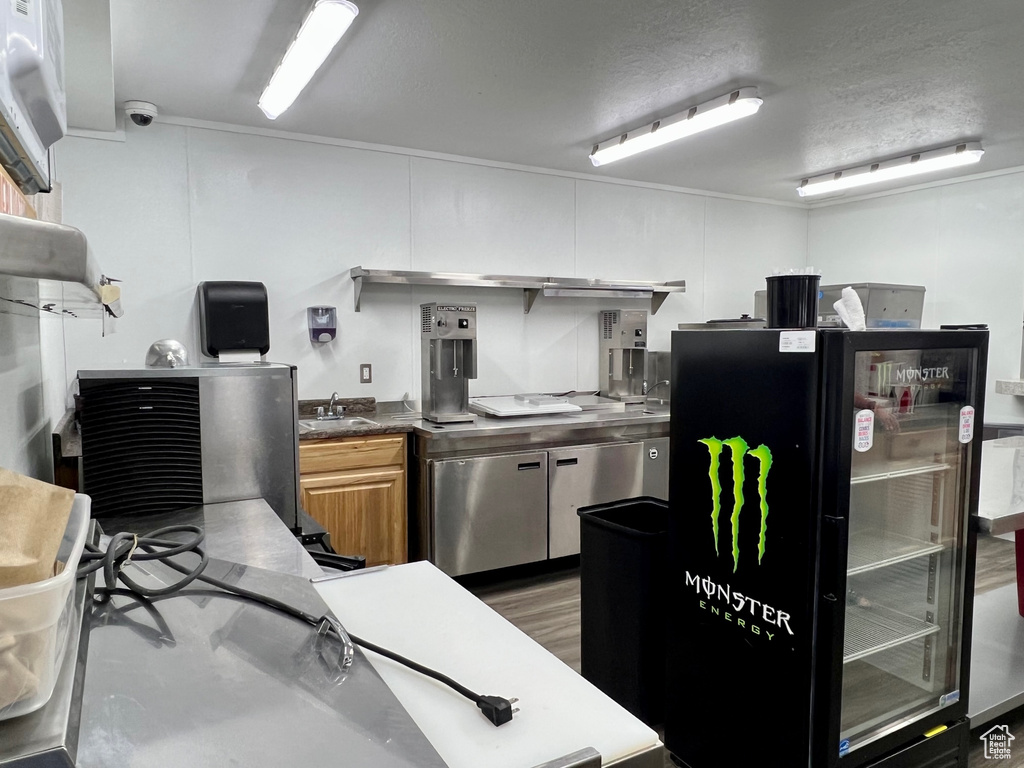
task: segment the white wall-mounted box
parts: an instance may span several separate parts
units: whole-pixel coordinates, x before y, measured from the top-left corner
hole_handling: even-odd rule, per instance
[[[65,135],[67,129],[64,60],[63,14],[61,0],[0,0],[0,162],[26,195],[50,189],[49,147]]]

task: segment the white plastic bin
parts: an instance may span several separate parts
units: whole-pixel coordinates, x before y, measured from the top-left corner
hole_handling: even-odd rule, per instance
[[[50,699],[60,669],[72,614],[76,573],[85,544],[91,512],[90,496],[76,494],[67,526],[57,556],[57,561],[65,563],[61,574],[40,582],[0,590],[0,721],[36,711]]]

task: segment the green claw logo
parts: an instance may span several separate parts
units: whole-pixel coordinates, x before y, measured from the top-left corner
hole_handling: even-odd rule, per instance
[[[769,507],[767,500],[767,478],[772,465],[772,452],[764,443],[751,450],[743,437],[738,436],[725,440],[720,440],[714,437],[702,439],[698,441],[706,446],[710,455],[709,475],[712,492],[712,508],[711,515],[715,552],[719,554],[718,544],[722,486],[719,474],[721,454],[724,446],[729,448],[732,467],[733,495],[733,506],[730,518],[732,539],[733,573],[737,571],[739,559],[739,520],[745,501],[743,489],[745,479],[744,458],[747,454],[759,462],[758,493],[760,505],[760,532],[758,546],[758,564],[760,565],[766,550],[766,536]]]

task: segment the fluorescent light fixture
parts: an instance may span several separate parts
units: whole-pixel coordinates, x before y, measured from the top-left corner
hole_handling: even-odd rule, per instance
[[[600,166],[670,142],[756,113],[763,102],[758,96],[754,87],[745,87],[695,107],[594,145],[590,158],[594,166]]]
[[[977,163],[985,152],[979,142],[970,142],[911,155],[883,162],[823,175],[803,180],[797,190],[800,196],[806,197],[835,192],[868,184],[894,180],[915,175]]]
[[[276,119],[288,109],[299,95],[345,33],[359,12],[357,6],[347,0],[316,0],[274,74],[259,99],[258,106],[270,120]]]

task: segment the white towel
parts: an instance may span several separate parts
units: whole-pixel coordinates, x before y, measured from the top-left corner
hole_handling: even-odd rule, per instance
[[[860,297],[854,289],[848,286],[843,289],[841,298],[832,305],[846,326],[855,331],[861,331],[866,329],[865,313]]]

